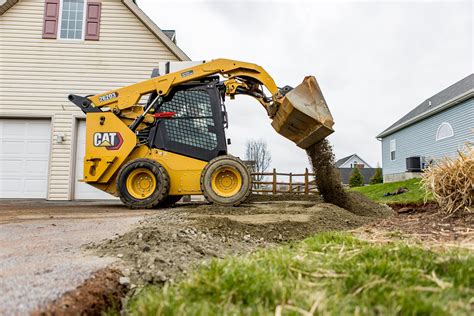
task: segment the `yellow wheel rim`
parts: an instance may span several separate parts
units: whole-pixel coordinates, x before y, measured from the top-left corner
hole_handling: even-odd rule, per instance
[[[228,167],[224,167],[218,169],[212,174],[211,183],[212,188],[214,192],[220,196],[225,197],[230,197],[238,193],[242,186],[242,177],[239,171],[233,168]]]
[[[155,175],[150,170],[143,168],[137,168],[130,173],[127,178],[126,183],[126,187],[129,194],[133,197],[137,199],[145,199],[151,196],[155,190],[157,184]]]

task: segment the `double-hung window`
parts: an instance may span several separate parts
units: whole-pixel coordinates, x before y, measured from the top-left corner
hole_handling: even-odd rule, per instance
[[[396,141],[397,140],[393,139],[391,140],[390,141],[390,160],[393,161],[396,159]]]
[[[59,35],[59,39],[84,39],[84,23],[86,6],[85,0],[62,0],[61,7],[61,13]]]
[[[100,34],[101,12],[102,2],[95,0],[45,0],[45,6],[43,24],[43,31],[42,38],[47,39],[83,40],[90,40],[95,41],[99,40]]]

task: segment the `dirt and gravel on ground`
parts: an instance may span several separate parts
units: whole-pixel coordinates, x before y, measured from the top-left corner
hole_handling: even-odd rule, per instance
[[[79,314],[95,314],[112,306],[119,309],[126,292],[130,295],[136,287],[146,284],[162,284],[182,278],[194,267],[208,260],[235,254],[244,254],[255,250],[301,239],[318,232],[330,230],[350,230],[363,237],[372,238],[390,233],[395,236],[414,236],[424,241],[434,240],[473,248],[474,216],[443,218],[435,204],[429,204],[425,206],[403,205],[393,206],[397,213],[385,206],[375,206],[370,203],[356,214],[329,203],[325,203],[318,197],[297,197],[292,200],[288,196],[270,200],[266,197],[252,197],[251,202],[237,207],[222,207],[199,203],[178,204],[174,207],[158,210],[128,210],[116,202],[98,203],[32,203],[16,202],[0,204],[1,243],[0,260],[0,285],[4,290],[0,305],[3,309],[0,314],[25,314],[40,306],[36,311],[36,315]]]
[[[440,211],[438,204],[432,202],[421,205],[413,204],[394,204],[390,206],[397,212],[395,216],[379,220],[368,224],[356,230],[357,234],[367,239],[384,239],[391,240],[394,238],[409,239],[427,246],[458,247],[474,251],[474,212],[465,212],[450,216],[445,213]]]
[[[263,201],[258,197],[253,197],[252,202],[236,207],[224,207],[213,205],[182,205],[158,211],[156,215],[143,220],[140,226],[116,238],[100,243],[91,243],[86,247],[91,253],[119,258],[116,267],[122,270],[131,288],[148,283],[161,284],[183,276],[196,265],[215,257],[223,257],[227,255],[247,253],[258,248],[271,247],[279,243],[302,239],[315,233],[323,231],[352,229],[377,219],[392,215],[393,211],[387,207],[383,206],[359,212],[364,215],[355,214],[329,203],[324,203],[317,196],[311,199],[299,198],[295,201]]]

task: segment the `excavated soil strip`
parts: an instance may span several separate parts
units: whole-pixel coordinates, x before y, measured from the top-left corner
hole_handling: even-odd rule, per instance
[[[119,279],[121,276],[121,272],[115,269],[106,268],[97,272],[76,289],[67,293],[44,308],[40,310],[33,312],[31,316],[46,316],[69,315],[101,315],[101,313],[111,308],[121,310],[121,301],[128,291],[127,286],[120,284]]]

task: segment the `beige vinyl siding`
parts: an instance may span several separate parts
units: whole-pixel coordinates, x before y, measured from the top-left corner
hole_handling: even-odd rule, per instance
[[[149,78],[152,69],[162,60],[177,60],[164,44],[152,34],[120,0],[110,0],[102,1],[100,41],[63,40],[57,39],[42,39],[44,0],[22,0],[0,17],[0,116],[29,116],[33,117],[51,115],[53,130],[48,198],[52,200],[71,198],[71,183],[74,172],[74,120],[83,115],[67,98],[68,94],[72,93],[82,95],[97,94]],[[65,134],[65,142],[58,144],[55,136],[59,133]]]

